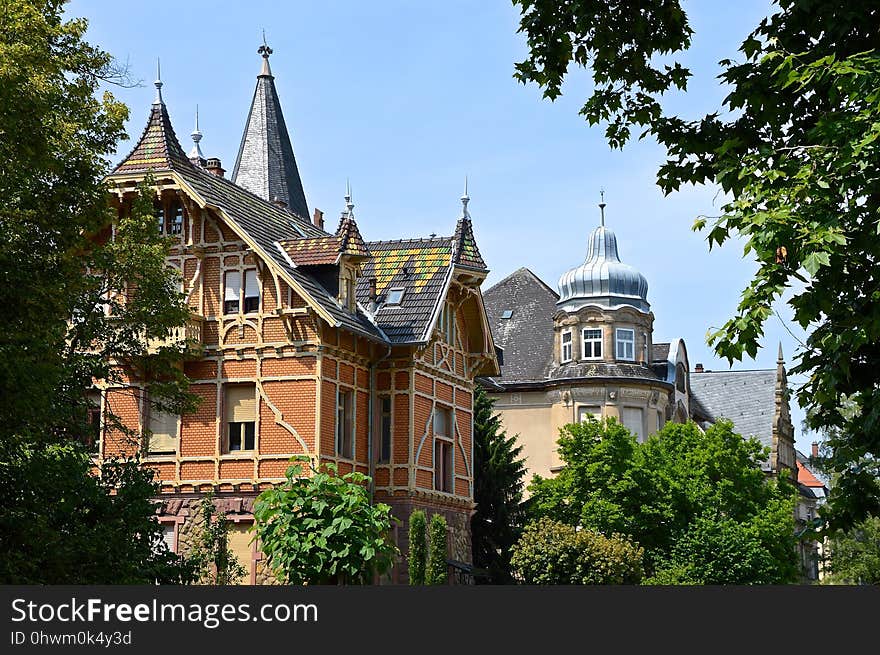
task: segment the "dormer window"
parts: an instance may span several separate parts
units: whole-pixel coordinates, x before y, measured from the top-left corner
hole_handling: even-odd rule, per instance
[[[564,363],[571,361],[573,357],[572,352],[572,334],[571,329],[561,334],[561,362]]]
[[[628,329],[618,328],[616,331],[616,359],[630,361],[634,361],[635,341],[635,334],[633,329]]]
[[[511,318],[513,313],[513,310],[508,309],[503,311],[501,315],[501,319],[506,320],[507,320]]]
[[[356,306],[355,285],[355,273],[350,267],[343,267],[341,270],[339,288],[339,301],[342,306],[353,312]]]
[[[389,289],[386,299],[386,305],[400,305],[404,296],[405,290],[406,289],[400,288]]]

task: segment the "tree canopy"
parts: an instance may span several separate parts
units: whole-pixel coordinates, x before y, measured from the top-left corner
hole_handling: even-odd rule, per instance
[[[550,100],[559,96],[570,65],[590,69],[595,87],[580,111],[590,124],[604,124],[609,145],[622,148],[634,133],[655,138],[667,151],[667,161],[659,167],[657,183],[666,194],[686,184],[717,184],[726,194],[720,217],[697,217],[693,229],[706,231],[710,249],[737,236],[745,241],[744,255],[754,258],[758,270],[743,292],[735,315],[708,338],[718,355],[732,361],[755,356],[775,302],[790,288],[794,320],[809,333],[790,372],[807,376],[796,395],[812,430],[832,432],[830,468],[839,475],[828,506],[831,528],[850,526],[865,516],[880,511],[880,384],[880,267],[880,53],[880,2],[841,3],[830,0],[776,0],[772,12],[745,37],[736,56],[720,61],[719,80],[732,89],[717,111],[696,119],[666,114],[660,100],[665,92],[686,91],[690,73],[674,56],[690,46],[692,33],[685,10],[677,0],[621,2],[514,0],[521,10],[520,31],[527,35],[528,57],[515,65],[515,78],[538,84]],[[862,410],[849,419],[840,408],[849,400]]]
[[[1,580],[36,583],[147,582],[182,580],[189,575],[184,569],[172,570],[180,558],[159,550],[161,532],[151,499],[159,492],[150,470],[141,468],[137,457],[117,457],[111,452],[100,466],[90,455],[98,424],[87,391],[99,384],[120,387],[118,393],[145,394],[162,409],[186,410],[194,404],[179,366],[183,348],[166,347],[153,354],[147,348],[148,337],[164,337],[186,320],[188,312],[175,275],[164,263],[170,245],[157,233],[152,213],[152,192],[141,190],[130,215],[119,217],[110,207],[105,179],[110,155],[122,138],[127,109],[108,92],[97,98],[101,83],[119,78],[113,57],[85,41],[85,20],[63,20],[61,0],[5,1],[0,17],[0,281],[0,299],[7,314],[0,340],[0,484],[5,503],[0,516],[0,551],[29,554],[27,563],[14,556],[5,561]],[[101,422],[109,429],[122,430],[136,450],[143,435],[124,427],[107,404]]]
[[[530,512],[533,518],[547,518],[607,535],[620,533],[644,548],[644,570],[653,582],[693,584],[769,584],[795,581],[798,574],[793,517],[795,488],[784,479],[769,479],[759,466],[768,456],[759,442],[734,433],[730,422],[722,421],[703,432],[694,423],[682,424],[669,423],[642,444],[614,419],[566,425],[557,443],[564,468],[553,478],[536,478],[530,486]]]

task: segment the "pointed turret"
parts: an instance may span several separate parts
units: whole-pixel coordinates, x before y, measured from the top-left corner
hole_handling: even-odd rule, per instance
[[[469,198],[467,188],[467,181],[466,179],[464,193],[461,198],[462,206],[462,215],[458,220],[453,241],[453,262],[458,265],[481,270],[487,270],[487,267],[478,249],[474,235],[471,218],[468,209]]]
[[[359,258],[371,256],[369,250],[359,231],[353,212],[354,204],[352,200],[350,184],[347,183],[347,190],[345,198],[345,210],[342,215],[335,235],[339,241],[339,251],[341,254]]]
[[[137,144],[125,159],[113,171],[113,175],[151,171],[172,170],[173,164],[190,166],[189,160],[180,145],[175,134],[161,93],[162,83],[159,69],[157,64],[156,94],[147,124]]]
[[[309,212],[289,135],[286,126],[269,64],[269,57],[273,52],[264,41],[257,51],[263,59],[261,71],[257,78],[256,88],[232,175],[232,182],[271,202],[278,201],[285,203],[289,210],[307,220]]]

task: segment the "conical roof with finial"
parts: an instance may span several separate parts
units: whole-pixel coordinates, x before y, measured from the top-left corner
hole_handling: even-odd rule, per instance
[[[294,153],[269,64],[269,57],[273,51],[264,42],[257,51],[263,58],[262,68],[259,74],[250,110],[232,175],[232,182],[271,202],[282,200],[292,212],[305,219],[309,219],[309,212]]]
[[[154,83],[156,87],[156,95],[147,124],[138,142],[130,153],[114,170],[112,174],[138,173],[152,171],[172,170],[172,164],[189,166],[190,162],[180,145],[175,134],[161,94],[162,83],[159,75],[157,79]]]
[[[644,312],[650,312],[650,306],[647,300],[648,283],[645,277],[635,268],[621,261],[618,251],[616,234],[604,225],[604,210],[605,206],[604,200],[600,203],[601,217],[600,226],[594,229],[589,236],[587,257],[583,264],[568,271],[561,276],[558,285],[560,299],[557,304],[559,308],[569,312],[576,311],[582,307],[591,304],[612,309],[626,304]]]
[[[468,209],[469,196],[467,190],[467,183],[466,181],[464,194],[461,198],[462,206],[462,215],[457,222],[456,229],[453,239],[453,262],[457,265],[484,271],[488,270],[486,265],[477,246],[471,218]]]

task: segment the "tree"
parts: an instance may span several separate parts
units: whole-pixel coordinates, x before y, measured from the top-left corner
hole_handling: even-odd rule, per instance
[[[85,20],[63,21],[61,0],[5,3],[0,19],[0,170],[0,301],[8,309],[0,343],[0,492],[6,500],[0,515],[0,549],[7,553],[28,553],[26,563],[17,555],[6,560],[1,581],[88,583],[182,581],[191,573],[175,555],[156,551],[162,538],[152,498],[159,493],[150,470],[141,469],[137,451],[143,436],[125,427],[109,408],[101,418],[106,427],[130,444],[123,453],[109,453],[101,466],[93,465],[90,447],[99,424],[90,418],[92,406],[86,392],[98,382],[122,385],[118,393],[145,394],[159,407],[184,412],[195,404],[177,364],[183,355],[183,348],[165,347],[154,354],[147,349],[147,338],[166,336],[189,315],[175,276],[164,264],[169,245],[156,234],[149,194],[138,198],[131,215],[118,218],[110,208],[104,178],[117,141],[122,138],[127,109],[109,94],[95,98],[100,82],[116,79],[118,69],[111,56],[84,41]]]
[[[285,482],[262,492],[254,503],[255,534],[271,568],[280,580],[289,584],[367,584],[390,569],[398,552],[389,535],[392,518],[388,504],[371,504],[367,489],[369,478],[362,473],[352,472],[339,476],[336,464],[325,464],[320,470],[312,468],[310,476],[303,476],[302,464],[294,464],[287,469]]]
[[[408,561],[409,585],[425,585],[427,558],[427,525],[425,513],[421,510],[415,510],[410,514],[409,525],[409,557]]]
[[[155,519],[153,498],[160,493],[153,472],[140,466],[137,459],[113,458],[104,461],[99,475],[92,475],[92,458],[76,443],[61,443],[28,447],[22,446],[8,453],[11,459],[3,463],[3,478],[4,508],[0,516],[0,581],[4,584],[175,584],[192,582],[195,577],[194,567],[166,548],[159,523]]]
[[[849,531],[836,533],[829,541],[828,548],[829,555],[825,564],[828,572],[822,583],[827,584],[863,584],[880,585],[880,517],[870,517]]]
[[[229,549],[229,523],[224,516],[218,516],[212,492],[208,492],[199,502],[197,508],[200,524],[194,540],[193,548],[187,553],[187,557],[197,569],[200,584],[215,585],[230,585],[237,584],[247,572],[243,565]]]
[[[560,431],[559,453],[566,466],[554,479],[536,478],[529,488],[532,495],[530,510],[535,518],[543,517],[603,534],[622,534],[644,548],[645,573],[665,583],[704,584],[775,584],[796,581],[798,573],[794,519],[795,488],[784,477],[769,480],[759,466],[768,454],[756,439],[745,440],[733,431],[731,422],[722,421],[703,432],[694,423],[680,424],[669,423],[642,444],[614,419],[567,425]]]
[[[621,535],[606,536],[590,530],[579,530],[572,526],[544,517],[528,525],[514,547],[511,561],[520,583],[536,585],[561,584],[587,584],[591,585],[622,584],[639,584],[643,574],[642,565],[643,549]]]
[[[877,1],[842,6],[829,0],[776,0],[777,8],[742,41],[739,61],[723,59],[719,79],[732,89],[719,110],[695,121],[665,114],[659,96],[672,89],[686,90],[689,71],[669,58],[689,47],[692,31],[679,1],[655,0],[643,3],[513,0],[522,10],[520,29],[528,37],[529,57],[516,65],[515,78],[538,84],[550,100],[558,97],[570,63],[591,69],[595,88],[581,111],[590,124],[605,123],[609,145],[622,148],[636,127],[666,148],[668,159],[658,170],[658,184],[666,194],[688,184],[718,184],[729,198],[711,224],[698,217],[693,229],[706,229],[710,248],[740,235],[758,268],[743,293],[735,316],[708,337],[718,355],[732,361],[755,355],[774,302],[790,287],[795,322],[810,332],[790,372],[808,378],[796,393],[812,430],[832,431],[830,467],[840,476],[827,505],[830,529],[850,527],[869,514],[880,514],[880,384],[880,271],[876,264],[880,251],[880,33],[875,29],[880,12]],[[849,399],[863,410],[849,419],[840,409]]]
[[[494,402],[481,386],[477,386],[474,395],[474,499],[476,510],[471,520],[472,534],[472,553],[474,566],[488,571],[488,582],[494,584],[509,584],[513,582],[510,570],[511,549],[519,537],[523,520],[522,498],[525,473],[525,462],[520,456],[523,447],[516,445],[516,436],[508,437],[494,409]]]
[[[430,549],[425,581],[429,585],[443,585],[447,583],[448,575],[448,563],[447,523],[445,517],[439,514],[431,515],[429,526],[429,537]]]

